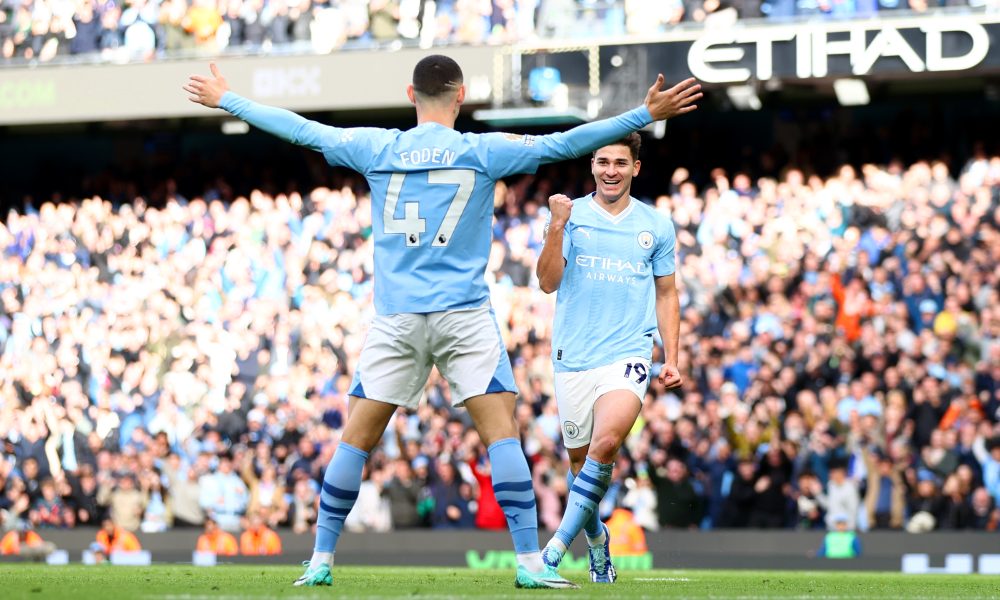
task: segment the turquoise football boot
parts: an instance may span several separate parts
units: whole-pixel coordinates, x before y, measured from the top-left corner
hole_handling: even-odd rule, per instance
[[[310,565],[310,561],[304,561],[303,565],[306,569],[303,575],[293,582],[293,586],[331,586],[333,582],[331,571],[329,565],[325,564],[319,564],[315,566]]]
[[[534,589],[571,589],[580,587],[560,576],[556,570],[547,565],[541,573],[531,573],[522,565],[518,565],[515,583],[515,588]]]

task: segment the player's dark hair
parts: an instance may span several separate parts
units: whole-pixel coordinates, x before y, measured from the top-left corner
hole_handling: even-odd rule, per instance
[[[420,60],[414,68],[412,82],[415,91],[424,96],[434,98],[450,92],[456,91],[463,83],[463,73],[457,62],[447,56],[439,55],[430,55]]]
[[[638,160],[641,147],[641,136],[636,132],[632,132],[623,138],[608,145],[621,145],[628,148],[633,161]],[[592,153],[592,157],[596,155],[596,150]]]

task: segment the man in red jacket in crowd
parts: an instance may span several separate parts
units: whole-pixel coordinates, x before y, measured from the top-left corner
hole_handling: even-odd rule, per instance
[[[495,496],[491,476],[491,467],[486,456],[480,455],[478,451],[469,459],[469,464],[477,481],[480,493],[477,500],[478,506],[475,518],[475,524],[478,529],[502,530],[507,528],[506,517]]]

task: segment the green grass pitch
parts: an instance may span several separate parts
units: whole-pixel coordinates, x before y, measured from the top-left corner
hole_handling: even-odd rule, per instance
[[[7,600],[55,598],[173,600],[275,598],[293,600],[317,598],[429,598],[450,599],[479,598],[543,598],[557,600],[685,598],[750,600],[760,598],[815,600],[866,599],[1000,599],[1000,577],[976,575],[927,575],[905,576],[898,573],[744,571],[673,571],[663,570],[623,573],[613,586],[591,584],[583,572],[567,574],[582,587],[576,590],[516,590],[513,586],[513,572],[438,568],[336,567],[333,588],[294,588],[290,584],[301,572],[301,568],[278,566],[219,566],[211,568],[184,566],[122,567],[100,566],[55,566],[16,564],[0,564],[0,597]]]

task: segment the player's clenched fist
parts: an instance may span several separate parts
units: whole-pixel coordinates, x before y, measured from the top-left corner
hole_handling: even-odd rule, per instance
[[[549,207],[551,214],[551,226],[561,229],[567,224],[570,218],[573,206],[572,200],[564,194],[556,194],[549,197]]]
[[[683,381],[678,368],[674,365],[665,365],[661,369],[659,380],[667,389],[671,389],[679,387],[682,385]]]

